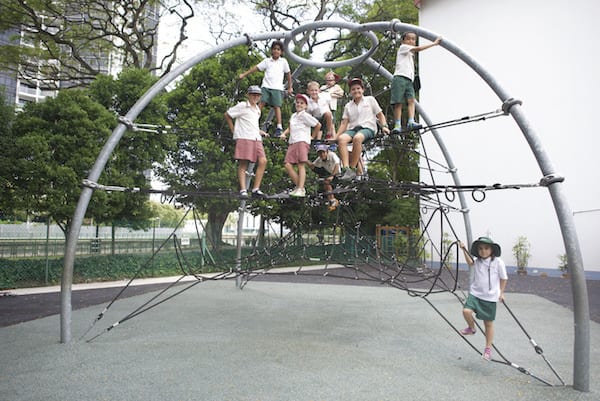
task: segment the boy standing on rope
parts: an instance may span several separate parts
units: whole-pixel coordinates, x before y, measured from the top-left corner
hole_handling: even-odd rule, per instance
[[[316,138],[320,133],[321,125],[316,118],[311,115],[306,111],[309,100],[307,96],[303,94],[298,94],[295,98],[295,102],[296,112],[291,115],[289,127],[282,133],[281,137],[284,141],[289,132],[289,144],[285,158],[285,168],[296,187],[288,194],[292,197],[306,197],[305,184],[306,173],[305,164],[309,161],[308,156],[311,140],[311,138]],[[298,172],[293,168],[297,165]]]
[[[258,104],[261,94],[261,88],[255,85],[249,87],[247,92],[248,100],[240,103],[228,109],[224,116],[236,142],[234,158],[238,160],[238,169],[237,171],[240,189],[240,198],[245,199],[249,197],[246,186],[246,175],[249,163],[257,163],[256,171],[253,184],[252,197],[259,198],[267,197],[260,189],[261,182],[267,165],[267,160],[262,141],[262,136],[268,135],[259,129],[259,123],[261,110]]]
[[[349,81],[350,93],[353,99],[345,105],[341,123],[338,129],[336,138],[338,145],[338,149],[342,164],[341,180],[353,180],[356,176],[356,170],[362,154],[362,146],[363,142],[374,138],[377,131],[377,121],[381,124],[384,134],[389,134],[386,117],[374,96],[363,96],[364,90],[364,85],[362,80],[358,78],[354,78]],[[352,148],[351,160],[349,160],[349,155],[348,146],[351,142]]]
[[[401,36],[401,45],[398,50],[396,60],[394,75],[391,87],[391,105],[393,106],[394,122],[393,134],[400,134],[402,131],[401,116],[403,103],[407,104],[408,120],[407,127],[408,131],[421,128],[422,126],[415,122],[415,93],[413,83],[415,75],[414,54],[439,44],[442,38],[438,37],[435,41],[427,45],[420,46],[416,46],[417,35],[413,32],[404,32]]]
[[[463,316],[469,326],[459,332],[463,335],[471,335],[476,333],[475,322],[472,314],[475,313],[477,318],[484,321],[486,344],[482,357],[487,361],[491,360],[491,355],[494,333],[493,323],[495,319],[497,302],[504,301],[504,292],[508,278],[504,261],[500,259],[501,251],[500,246],[487,237],[481,237],[472,243],[470,254],[462,241],[460,245],[467,263],[474,273],[470,287],[468,297],[464,305]],[[471,255],[477,256],[474,261]]]
[[[325,74],[325,85],[320,87],[321,92],[326,93],[330,96],[330,102],[329,106],[335,121],[335,116],[337,108],[337,101],[344,96],[344,91],[337,82],[340,80],[340,76],[332,71],[330,71]]]
[[[288,87],[287,92],[290,96],[293,92],[293,84],[290,67],[286,59],[282,57],[284,47],[281,41],[275,40],[271,46],[271,57],[263,60],[257,65],[244,72],[239,75],[240,80],[257,71],[264,71],[264,75],[262,83],[262,96],[260,102],[261,109],[266,104],[272,107],[275,113],[277,127],[274,132],[275,137],[280,136],[283,129],[282,124],[281,108],[283,101],[285,89],[284,84],[284,78],[287,73],[287,83]]]

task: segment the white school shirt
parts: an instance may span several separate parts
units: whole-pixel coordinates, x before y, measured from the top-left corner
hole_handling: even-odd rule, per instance
[[[329,105],[331,111],[337,111],[337,104],[338,98],[343,97],[344,93],[343,89],[337,84],[330,87],[326,85],[320,87],[321,93],[326,93],[330,96],[330,100]]]
[[[227,110],[227,114],[234,120],[234,126],[233,139],[244,139],[262,141],[262,137],[260,134],[259,122],[261,114],[261,111],[258,105],[253,106],[247,101],[241,102],[232,107]]]
[[[358,105],[353,99],[345,105],[342,119],[348,119],[348,129],[351,130],[357,126],[361,126],[365,128],[369,128],[375,132],[377,132],[377,120],[376,115],[382,110],[377,101],[373,96],[363,96]]]
[[[323,160],[319,157],[318,158],[314,160],[313,165],[316,167],[322,167],[326,169],[329,173],[333,173],[335,166],[336,165],[340,165],[340,160],[338,156],[333,152],[332,151],[328,151],[327,159]]]
[[[326,112],[330,111],[330,102],[331,98],[329,94],[325,93],[320,93],[316,102],[310,96],[307,107],[307,112],[313,116],[317,118],[321,118]]]
[[[395,65],[394,76],[403,76],[409,78],[412,82],[414,79],[415,72],[414,61],[414,53],[410,50],[416,47],[406,44],[402,44],[399,48],[397,52]]]
[[[309,144],[311,143],[311,137],[312,127],[317,126],[318,120],[304,110],[302,111],[293,113],[291,117],[290,116],[289,144],[292,144],[298,142],[305,142]]]
[[[280,56],[276,61],[271,57],[262,60],[257,66],[259,71],[264,71],[264,75],[262,83],[262,87],[272,89],[281,90],[285,90],[284,83],[284,76],[291,71],[288,63],[286,59]]]
[[[485,301],[498,302],[500,294],[500,279],[508,279],[505,263],[498,257],[492,258],[490,257],[485,259],[476,258],[472,267],[474,270],[474,275],[469,292],[474,296]]]

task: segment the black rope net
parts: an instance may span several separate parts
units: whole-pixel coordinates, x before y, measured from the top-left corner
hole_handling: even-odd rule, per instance
[[[419,151],[407,146],[403,151],[416,153],[428,170],[430,182],[406,182],[372,178],[365,174],[362,179],[339,184],[332,192],[341,203],[335,211],[334,223],[312,222],[310,209],[326,205],[328,193],[316,193],[300,200],[290,200],[285,197],[273,197],[266,202],[302,202],[304,213],[298,217],[298,221],[310,221],[309,227],[302,230],[297,228],[307,226],[299,224],[266,247],[255,246],[249,254],[235,260],[215,260],[210,256],[202,267],[188,261],[174,230],[123,289],[104,309],[80,338],[89,342],[147,311],[206,281],[235,279],[241,289],[252,281],[265,279],[290,280],[319,277],[393,287],[426,301],[460,337],[460,331],[454,324],[464,325],[464,321],[446,317],[436,305],[435,294],[452,294],[457,303],[456,316],[460,315],[468,287],[468,274],[459,269],[459,239],[449,217],[449,213],[461,213],[462,209],[456,202],[456,192],[469,192],[475,202],[484,201],[487,191],[538,187],[550,185],[561,177],[544,177],[540,182],[528,184],[437,185],[434,173],[448,174],[452,171],[442,162],[428,159],[426,149]],[[417,199],[421,209],[419,229],[415,230],[396,229],[393,238],[400,238],[402,246],[385,246],[387,236],[379,237],[366,233],[352,206],[356,202],[372,201],[368,194],[384,192]],[[130,313],[94,335],[89,335],[112,305],[141,273],[151,265],[153,259],[166,243],[172,241],[182,275],[158,291]],[[86,181],[85,185],[97,190],[156,193],[169,197],[198,197],[237,198],[237,192],[231,190],[174,192],[162,190],[108,186]],[[547,385],[554,385],[511,361],[494,345],[497,357],[491,361],[510,366]],[[545,357],[542,350],[529,335],[521,323],[505,303],[507,309],[534,348],[535,353],[541,356],[556,378],[564,385],[564,381]],[[365,155],[385,146],[403,146],[399,138],[380,136],[365,147]],[[499,111],[455,120],[435,125],[441,127],[499,116]],[[199,239],[205,229],[195,209],[190,208],[180,225],[191,212],[196,222],[196,234]],[[412,134],[419,137],[431,131],[432,125]],[[475,352],[482,353],[471,342],[469,338],[461,336]],[[441,238],[436,233],[451,233],[447,238]],[[216,268],[221,268],[219,273],[208,273]]]

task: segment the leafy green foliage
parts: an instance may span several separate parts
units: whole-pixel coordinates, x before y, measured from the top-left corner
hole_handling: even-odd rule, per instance
[[[25,210],[32,213],[51,217],[66,231],[81,191],[81,182],[86,176],[115,123],[115,117],[81,90],[61,91],[57,97],[38,104],[29,104],[22,113],[18,114],[12,128],[12,134],[8,139],[11,151],[3,153],[0,159],[7,168],[6,174],[9,178],[15,208]]]

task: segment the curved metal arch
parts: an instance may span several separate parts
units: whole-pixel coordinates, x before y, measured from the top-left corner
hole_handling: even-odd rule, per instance
[[[559,222],[569,263],[574,305],[574,345],[573,388],[582,391],[589,391],[590,346],[589,341],[589,306],[582,257],[572,212],[570,208],[561,182],[551,182],[548,187]],[[92,195],[92,188],[84,187],[76,208],[67,240],[61,286],[61,342],[66,343],[71,340],[71,324],[72,314],[71,295],[75,249],[85,213]],[[190,68],[204,60],[232,47],[247,43],[248,36],[230,41],[191,58],[162,78],[154,85],[137,101],[124,118],[125,121],[133,121],[153,98],[168,85]],[[544,177],[556,175],[555,169],[537,134],[528,120],[520,104],[515,103],[507,111],[513,118],[521,130],[535,157]],[[511,98],[508,93],[487,70],[482,67],[476,60],[448,39],[444,39],[440,45],[465,63],[485,81],[503,103]],[[433,41],[438,35],[426,29],[396,20],[386,22],[377,22],[353,25],[349,29],[360,32],[375,31],[385,31],[400,32],[410,30],[427,39]],[[88,180],[96,182],[115,148],[126,129],[124,124],[120,123],[115,129],[101,151],[88,176]],[[289,42],[290,33],[271,32],[254,35],[252,40],[282,39]],[[311,29],[328,28],[336,25],[328,20],[309,24]],[[449,166],[454,166],[439,134],[434,136],[437,142],[441,144],[443,153]],[[460,206],[468,211],[463,197]],[[459,182],[459,176],[453,172],[455,183]],[[465,222],[468,227],[468,214],[464,213]],[[295,31],[308,29],[299,26]],[[424,115],[422,108],[418,105],[419,111]],[[313,66],[323,66],[317,63]]]

